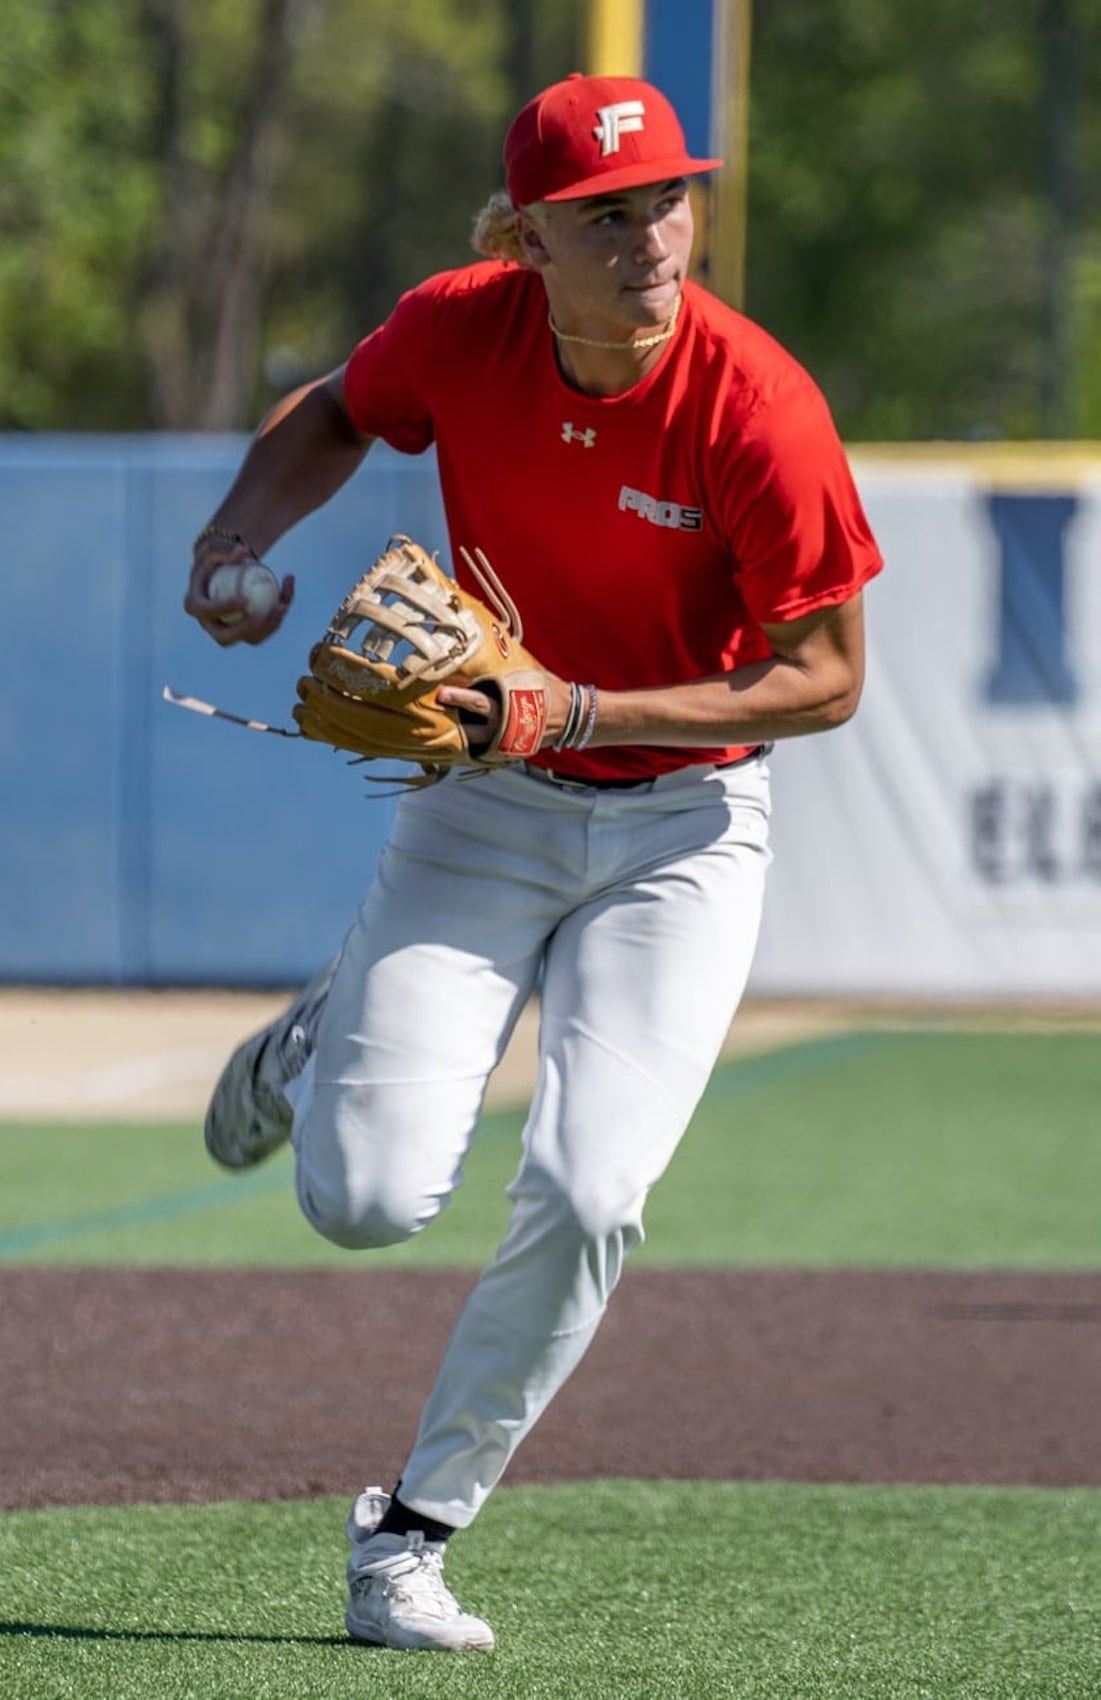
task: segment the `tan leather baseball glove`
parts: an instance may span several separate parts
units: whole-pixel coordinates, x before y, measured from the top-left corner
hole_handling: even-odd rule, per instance
[[[309,674],[299,680],[294,717],[303,735],[366,759],[408,760],[421,764],[425,784],[437,780],[452,766],[491,767],[533,756],[542,744],[547,722],[546,674],[521,644],[519,615],[481,551],[463,558],[499,611],[495,613],[445,575],[435,558],[406,536],[398,535],[344,599],[323,639],[309,652]],[[490,741],[484,742],[485,721],[437,701],[437,689],[445,683],[479,690],[495,701],[500,712]]]

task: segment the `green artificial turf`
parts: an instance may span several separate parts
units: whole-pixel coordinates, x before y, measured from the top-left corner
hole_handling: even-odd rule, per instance
[[[1095,1700],[1101,1668],[1101,1492],[983,1489],[607,1482],[499,1492],[449,1558],[449,1579],[464,1603],[492,1619],[500,1643],[493,1656],[400,1654],[349,1646],[342,1636],[342,1503],[334,1501],[10,1513],[0,1519],[0,1660],[4,1693],[22,1700],[238,1700],[353,1700],[358,1697],[524,1700],[710,1700]]]
[[[1101,1040],[1091,1035],[919,1033],[862,1033],[811,1042],[717,1070],[684,1143],[647,1207],[647,1241],[635,1261],[657,1265],[905,1266],[1075,1268],[1101,1265],[1101,1141],[1097,1137]],[[198,1129],[16,1125],[0,1128],[0,1261],[258,1265],[335,1263],[348,1268],[350,1256],[369,1255],[381,1265],[430,1266],[482,1264],[501,1236],[508,1212],[503,1190],[518,1161],[521,1115],[486,1117],[456,1200],[418,1241],[378,1253],[348,1255],[314,1235],[297,1214],[286,1153],[246,1177],[225,1177],[206,1159]]]

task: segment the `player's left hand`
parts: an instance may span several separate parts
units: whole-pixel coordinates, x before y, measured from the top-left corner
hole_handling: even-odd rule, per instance
[[[494,605],[489,607],[446,574],[435,557],[402,533],[397,535],[341,602],[323,637],[309,652],[309,673],[300,679],[293,713],[301,734],[366,759],[404,760],[419,763],[425,777],[410,784],[435,783],[452,766],[497,767],[535,755],[546,742],[548,708],[554,707],[551,732],[565,726],[576,693],[549,674],[518,639],[519,615],[482,551],[462,556]]]
[[[484,731],[467,723],[468,736],[473,748],[490,743],[497,732],[500,713],[498,705],[485,693],[465,687],[444,685],[437,690],[437,701],[444,706],[459,709],[484,721]],[[541,747],[546,748],[558,738],[564,727],[570,704],[570,689],[568,684],[549,672],[545,674],[547,698],[547,724]]]

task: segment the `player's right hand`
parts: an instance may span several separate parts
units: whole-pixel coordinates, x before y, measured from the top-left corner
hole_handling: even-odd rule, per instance
[[[295,586],[293,575],[288,575],[281,581],[279,600],[266,615],[243,618],[227,624],[224,617],[227,613],[245,613],[245,603],[241,600],[214,603],[210,600],[207,587],[216,568],[223,564],[243,564],[254,557],[245,544],[234,544],[223,538],[205,538],[196,546],[183,608],[220,647],[228,647],[241,642],[256,646],[278,631],[293,600]]]

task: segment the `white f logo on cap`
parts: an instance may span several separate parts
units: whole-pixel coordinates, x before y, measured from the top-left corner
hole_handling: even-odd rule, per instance
[[[593,132],[596,139],[601,141],[601,155],[606,156],[619,151],[622,135],[642,131],[645,109],[642,100],[632,100],[598,108],[597,115],[599,121]]]

